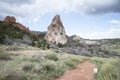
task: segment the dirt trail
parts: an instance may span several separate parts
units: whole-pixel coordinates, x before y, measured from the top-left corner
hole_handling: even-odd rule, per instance
[[[63,75],[64,76],[62,76],[59,78],[53,79],[56,80],[91,80],[94,74],[94,71],[93,70],[96,66],[88,61],[86,61],[78,65],[76,69],[66,71]]]

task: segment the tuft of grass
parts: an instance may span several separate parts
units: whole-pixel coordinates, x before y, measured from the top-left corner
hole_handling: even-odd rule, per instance
[[[0,76],[0,80],[28,80],[25,75],[24,72],[15,70],[10,70],[6,69],[6,70],[2,72]]]
[[[46,72],[50,72],[53,71],[51,72],[55,71],[57,66],[55,62],[53,61],[46,61],[42,66],[44,71]]]
[[[85,59],[78,57],[80,56],[76,56],[72,55],[74,56],[71,55],[70,57],[65,60],[64,61],[65,65],[69,67],[70,69],[75,68],[75,66],[83,61]]]
[[[21,64],[22,70],[26,72],[31,72],[32,68],[33,68],[33,64],[32,64],[29,62],[25,62]]]
[[[72,59],[68,59],[63,62],[67,65],[65,66],[68,66],[70,69],[75,68],[75,64],[74,61],[70,60]]]
[[[10,60],[10,58],[8,54],[1,48],[0,49],[0,60]]]
[[[120,68],[120,62],[119,64],[120,60],[120,59],[111,58],[107,60],[101,65],[101,67],[98,67],[98,71],[99,69],[98,74],[96,78],[96,79],[93,80],[119,80],[120,78],[120,70],[119,72]],[[100,63],[98,64],[100,65]],[[99,60],[98,61],[99,63]]]
[[[42,66],[39,65],[41,64],[36,64],[33,69],[34,74],[35,73],[39,73],[38,74],[42,72]]]
[[[101,80],[106,80],[107,79],[107,80],[119,80],[120,79],[120,72],[118,70],[120,70],[120,63],[119,62],[120,60],[114,62],[110,62],[108,61],[108,63],[106,63],[102,67],[100,72],[98,76],[98,80],[100,80],[101,79],[101,77],[99,77],[99,75],[104,77],[104,79]],[[100,79],[99,79],[100,78]]]
[[[49,54],[44,57],[50,60],[57,61],[59,60],[59,59],[56,54]]]

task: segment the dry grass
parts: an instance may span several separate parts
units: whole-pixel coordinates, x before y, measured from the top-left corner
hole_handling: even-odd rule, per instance
[[[101,72],[99,73],[104,73],[111,69],[111,68],[115,68],[112,66],[116,61],[118,59],[110,59],[94,57],[91,58],[83,56],[78,56],[70,54],[67,54],[62,52],[58,53],[53,50],[41,50],[37,48],[29,48],[29,49],[17,51],[8,51],[8,54],[14,54],[9,57],[11,57],[14,56],[14,58],[11,59],[13,60],[6,61],[4,65],[0,65],[0,80],[9,80],[8,77],[12,80],[50,80],[54,78],[54,77],[58,77],[63,74],[66,70],[70,69],[75,68],[76,65],[84,61],[89,60],[93,63],[97,65],[97,66]],[[16,54],[20,54],[16,56],[15,57]],[[114,74],[114,76],[116,76],[115,72]],[[120,72],[116,73],[119,74],[119,73]],[[2,50],[1,52],[3,53]],[[105,79],[108,80],[110,79]],[[117,67],[116,69],[118,69]],[[114,72],[116,71],[112,71]],[[114,78],[113,80],[115,80]]]

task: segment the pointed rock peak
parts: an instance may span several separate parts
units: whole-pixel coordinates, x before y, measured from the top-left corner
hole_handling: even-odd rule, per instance
[[[56,16],[54,16],[53,21],[62,21],[60,19],[60,15],[56,14]]]
[[[63,27],[63,26],[62,22],[60,18],[60,15],[56,14],[53,19],[51,24],[55,25],[58,24],[62,27]]]
[[[48,27],[48,30],[46,35],[45,36],[46,41],[58,44],[58,43],[65,44],[67,41],[66,33],[63,25],[60,18],[60,15],[56,15],[53,19],[51,23]]]

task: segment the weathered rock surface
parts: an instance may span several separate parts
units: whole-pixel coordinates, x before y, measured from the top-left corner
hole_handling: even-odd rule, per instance
[[[69,37],[68,35],[67,37],[67,43],[64,45],[67,47],[77,48],[78,47],[85,47],[84,39],[81,38],[75,35],[71,36]]]
[[[25,32],[30,32],[29,28],[17,22],[14,24],[14,25],[18,27],[22,30],[27,31]]]
[[[59,43],[63,44],[67,43],[67,39],[66,34],[64,27],[62,23],[59,15],[56,15],[53,19],[51,24],[48,26],[48,30],[46,36],[45,34],[45,39],[46,41],[58,44]]]
[[[25,26],[17,22],[16,23],[16,18],[12,16],[6,16],[4,20],[3,21],[8,23],[12,23],[13,25],[18,27],[22,30],[29,32],[30,31],[29,28],[28,28]]]
[[[4,20],[6,22],[10,22],[15,23],[16,21],[15,17],[11,16],[6,16]]]

